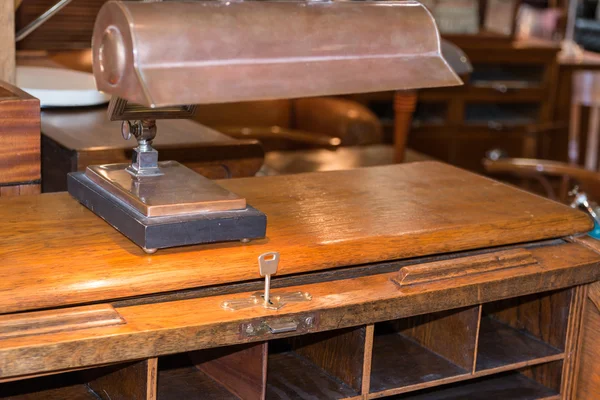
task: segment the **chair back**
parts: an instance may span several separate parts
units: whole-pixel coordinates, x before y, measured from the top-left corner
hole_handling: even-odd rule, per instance
[[[592,71],[580,71],[573,74],[573,85],[571,105],[571,117],[569,123],[569,138],[568,159],[570,164],[578,165],[583,161],[583,165],[586,169],[597,171],[599,167],[598,161],[598,152],[600,133],[600,72]],[[589,119],[587,125],[586,143],[582,146],[582,136],[581,132],[582,124],[582,107],[589,107]],[[582,148],[585,152],[585,159],[580,161]]]

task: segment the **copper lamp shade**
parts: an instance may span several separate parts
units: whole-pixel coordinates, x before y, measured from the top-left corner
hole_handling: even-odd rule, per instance
[[[460,81],[441,55],[439,33],[431,15],[422,4],[411,1],[330,1],[257,1],[129,2],[111,1],[104,5],[98,15],[93,36],[94,72],[99,89],[138,104],[151,107],[302,97],[458,85]]]

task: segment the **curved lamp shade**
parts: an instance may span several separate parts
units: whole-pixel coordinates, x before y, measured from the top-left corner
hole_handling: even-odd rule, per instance
[[[419,3],[411,1],[335,1],[262,1],[128,2],[112,1],[105,4],[98,14],[93,35],[93,67],[98,89],[141,105],[152,107],[302,97],[458,85],[461,81],[442,56],[438,30],[430,13]]]

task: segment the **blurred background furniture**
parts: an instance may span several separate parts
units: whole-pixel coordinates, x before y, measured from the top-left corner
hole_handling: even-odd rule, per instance
[[[473,66],[473,72],[463,87],[442,89],[429,89],[420,91],[408,144],[411,148],[452,164],[478,172],[484,172],[480,161],[490,149],[501,147],[511,154],[521,157],[535,157],[545,153],[543,139],[527,130],[530,125],[552,122],[553,100],[553,83],[556,78],[556,57],[560,48],[556,43],[532,39],[523,41],[507,40],[492,36],[481,36],[466,35],[445,37],[461,48],[468,56]]]
[[[571,114],[569,123],[568,148],[568,163],[546,160],[522,158],[510,158],[499,155],[484,160],[484,166],[487,171],[494,173],[505,173],[525,178],[532,178],[537,180],[544,189],[546,197],[568,203],[567,191],[576,184],[592,198],[600,201],[600,175],[598,175],[599,163],[598,151],[600,143],[600,71],[578,71],[573,76],[573,92],[571,98]],[[586,130],[582,131],[583,110],[589,119]],[[552,178],[561,178],[559,185],[556,179]]]

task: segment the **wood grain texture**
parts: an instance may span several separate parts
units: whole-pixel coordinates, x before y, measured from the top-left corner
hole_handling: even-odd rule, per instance
[[[293,347],[295,352],[309,360],[356,391],[361,392],[363,384],[363,367],[365,360],[366,327],[359,327],[350,329],[334,331],[312,335],[305,335],[293,339]]]
[[[425,266],[408,266],[401,269],[395,281],[400,286],[419,284],[426,283],[435,280],[451,279],[458,276],[479,274],[507,268],[512,268],[525,267],[536,263],[528,251],[521,249],[515,249],[491,254],[487,254],[469,257],[459,260],[447,260],[429,264]]]
[[[229,390],[233,394],[244,400],[260,400],[265,399],[267,374],[267,362],[268,342],[263,343],[229,347],[225,348],[206,350],[190,353],[189,356],[197,368]]]
[[[469,372],[415,342],[406,336],[395,333],[388,333],[375,336],[374,341],[370,391],[380,396],[385,396],[419,389],[444,382],[447,378],[457,378],[467,376]]]
[[[40,194],[41,190],[41,184],[27,184],[25,185],[18,185],[4,186],[0,186],[0,197],[4,197],[24,195],[35,195]]]
[[[358,394],[353,390],[307,360],[299,356],[293,352],[283,352],[270,355],[266,398],[270,400],[279,400],[296,399],[301,400],[324,399],[329,399],[334,400],[354,397]]]
[[[278,250],[282,260],[277,276],[317,271],[325,269],[559,237],[591,229],[591,222],[584,213],[501,184],[440,163],[425,162],[332,172],[218,181],[220,185],[245,198],[249,204],[265,213],[268,219],[267,238],[246,244],[228,243],[162,250],[150,256],[66,194],[52,194],[0,200],[0,220],[4,222],[0,235],[1,274],[6,277],[0,285],[0,313],[119,298],[248,280],[258,278],[256,258],[263,252]]]
[[[427,349],[441,356],[462,368],[468,371],[473,370],[475,361],[476,341],[478,334],[478,325],[480,314],[479,306],[447,311],[439,313],[427,314],[406,319],[399,320],[397,327],[400,333],[411,338]]]
[[[88,371],[90,380],[87,384],[96,395],[103,400],[157,400],[157,380],[158,374],[157,365],[158,361],[157,358],[152,358],[125,365],[120,365],[97,370]]]
[[[477,366],[476,371],[494,370],[506,366],[519,364],[525,362],[531,362],[535,360],[545,360],[549,357],[559,355],[562,359],[562,352],[559,350],[545,343],[530,336],[528,333],[520,331],[500,322],[488,317],[483,317],[480,330],[479,346],[477,352]]]
[[[0,81],[3,81],[14,84],[16,76],[15,75],[15,17],[14,0],[0,0]]]
[[[580,348],[578,360],[578,370],[575,378],[576,382],[574,398],[580,400],[590,400],[599,398],[600,394],[600,370],[597,366],[600,358],[600,344],[598,340],[598,332],[600,332],[600,312],[593,302],[588,298],[583,309],[583,315],[580,342]],[[597,282],[592,285],[598,285]]]
[[[575,398],[578,372],[580,366],[579,362],[581,351],[582,324],[585,305],[588,297],[588,289],[590,285],[582,285],[572,289],[571,303],[567,329],[565,349],[565,357],[562,370],[562,381],[560,391],[564,395],[564,399],[567,400]]]
[[[22,183],[39,180],[40,176],[40,111],[39,100],[17,88],[5,82],[0,81],[0,123],[0,185]]]
[[[185,354],[176,355],[164,357],[159,359],[159,373],[158,400],[239,400],[239,398],[194,366]]]
[[[82,329],[87,329],[100,326],[104,326],[124,324],[125,322],[119,315],[111,305],[92,305],[62,309],[42,311],[23,314],[15,314],[0,316],[0,340],[15,337],[37,335]]]
[[[547,400],[554,399],[558,400],[557,392],[543,386],[517,373],[501,375],[469,382],[445,386],[416,393],[412,395],[399,397],[397,399],[407,400],[462,400],[466,399],[473,400],[505,399],[518,400]]]
[[[563,290],[540,295],[534,295],[501,301],[484,305],[483,313],[514,328],[525,332],[560,350],[564,351],[565,347],[572,292],[571,290]]]
[[[528,367],[520,370],[521,374],[554,391],[561,393],[564,399],[570,398],[564,394],[561,390],[563,363],[562,361],[554,361],[554,362]]]
[[[73,2],[68,5],[39,28],[18,44],[18,49],[45,50],[58,50],[83,49],[91,47],[91,37],[94,21],[100,7],[107,0],[89,0],[81,2]],[[16,17],[16,25],[17,29],[23,28],[27,24],[50,8],[55,3],[51,0],[24,0],[18,10]]]
[[[543,291],[549,288],[563,288],[597,280],[600,273],[597,267],[600,257],[595,253],[576,244],[536,248],[531,250],[539,265],[537,273],[517,274],[511,271],[500,271],[492,277],[482,275],[414,286],[401,290],[389,280],[396,272],[292,287],[290,291],[308,291],[313,296],[312,301],[287,305],[276,313],[260,308],[254,308],[232,312],[224,310],[219,305],[224,301],[239,298],[246,298],[252,293],[245,293],[115,308],[128,324],[45,335],[16,338],[0,341],[0,378],[37,374],[45,372],[126,361],[251,341],[259,342],[272,339],[274,335],[267,333],[240,339],[240,324],[250,322],[260,324],[283,318],[299,318],[316,312],[318,321],[309,332],[333,330],[473,305]],[[297,332],[279,333],[277,337],[295,336]]]

